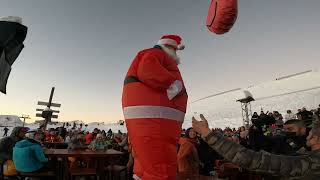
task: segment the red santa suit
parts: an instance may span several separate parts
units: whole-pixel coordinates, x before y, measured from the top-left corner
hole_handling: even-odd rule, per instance
[[[177,145],[181,131],[181,126],[183,122],[186,110],[187,102],[187,95],[180,72],[178,68],[178,60],[175,54],[175,50],[181,50],[185,47],[181,43],[181,37],[174,35],[168,35],[162,37],[154,48],[146,49],[139,52],[133,61],[129,69],[125,79],[122,98],[123,111],[130,140],[134,152],[135,164],[134,170],[136,179],[151,180],[175,180],[177,168]]]

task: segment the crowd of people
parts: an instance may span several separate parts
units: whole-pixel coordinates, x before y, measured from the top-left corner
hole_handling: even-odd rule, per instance
[[[57,143],[71,150],[82,149],[88,149],[95,151],[110,149],[116,149],[127,153],[129,155],[121,162],[126,165],[129,173],[133,173],[134,153],[131,148],[127,134],[120,131],[115,133],[110,129],[107,131],[96,128],[91,132],[85,131],[81,125],[79,128],[72,128],[68,130],[63,126],[55,128],[51,128],[45,131],[42,127],[33,131],[26,127],[15,127],[12,131],[11,135],[0,140],[0,160],[5,175],[13,175],[19,172],[35,172],[47,170],[50,166],[42,148],[51,148],[48,144]],[[304,108],[300,109],[295,113],[288,109],[284,117],[278,111],[268,112],[253,113],[251,120],[252,124],[247,127],[243,126],[236,129],[228,127],[224,129],[216,128],[212,130],[221,134],[228,142],[232,142],[257,152],[266,152],[278,155],[283,155],[298,156],[312,151],[312,147],[308,146],[307,138],[310,133],[313,126],[319,119],[320,106],[315,110],[309,111]],[[191,127],[182,131],[181,137],[177,146],[178,164],[178,172],[188,174],[199,174],[207,176],[217,175],[237,179],[247,177],[248,172],[245,167],[241,171],[241,164],[234,163],[210,145],[203,137],[203,135]],[[75,168],[85,166],[91,161],[87,159],[78,159],[74,157],[68,157],[70,168]],[[280,178],[273,174],[264,173],[262,176],[266,179],[271,178],[275,179]],[[225,171],[229,168],[233,169],[231,174],[220,170],[222,166]]]
[[[63,127],[51,128],[45,131],[43,127],[33,130],[26,127],[15,127],[12,131],[10,136],[2,138],[0,141],[0,163],[2,170],[1,172],[6,176],[13,177],[19,173],[17,172],[39,172],[48,171],[48,169],[52,169],[52,165],[44,153],[44,149],[49,148],[76,150],[86,150],[97,151],[111,149],[119,150],[128,154],[129,148],[127,134],[119,131],[115,133],[110,129],[106,132],[97,128],[96,128],[91,132],[83,130],[81,126],[79,129],[73,128],[68,130],[62,126]],[[87,167],[91,161],[90,159],[80,159],[73,157],[68,157],[70,168],[80,168]],[[125,166],[129,160],[129,156],[125,155],[120,161]],[[132,167],[128,167],[128,169],[132,169]]]
[[[280,157],[280,155],[291,156],[296,156],[296,157],[314,152],[319,142],[309,142],[311,129],[316,125],[319,120],[320,104],[317,109],[309,111],[305,108],[300,108],[295,114],[291,110],[287,110],[287,114],[283,117],[278,111],[264,113],[262,110],[259,116],[257,112],[252,115],[251,126],[246,127],[242,126],[237,129],[228,127],[223,130],[219,128],[212,129],[212,131],[224,137],[224,140],[242,146],[236,146],[232,150],[231,146],[226,147],[222,147],[222,143],[215,148],[203,138],[202,134],[197,132],[192,128],[184,130],[179,144],[178,157],[178,162],[179,172],[190,173],[199,173],[205,175],[219,174],[220,177],[227,177],[230,179],[275,179],[290,179],[293,174],[280,172],[275,170],[273,171],[264,167],[259,167],[267,169],[260,169],[257,164],[255,168],[247,167],[250,163],[260,161],[258,160],[271,162],[267,159],[253,159],[262,157],[253,155],[249,157],[244,154],[240,154],[242,158],[239,157],[231,157],[230,152],[235,153],[231,155],[234,156],[237,152],[233,150],[238,150],[244,148],[257,152],[264,152],[271,153]],[[292,164],[280,165],[285,170],[300,170],[301,175],[297,172],[290,173],[297,173],[295,178],[300,179],[310,172],[301,172],[302,170],[298,168],[292,168]],[[320,165],[316,156],[312,156],[311,161],[315,162],[317,167]],[[317,173],[312,172],[312,177],[320,177]],[[227,169],[233,169],[229,173]],[[312,131],[317,132],[318,128]],[[221,171],[222,166],[225,172]],[[240,163],[238,159],[243,159]],[[244,160],[247,164],[243,164]],[[220,164],[216,162],[222,162]],[[264,172],[259,174],[258,172]],[[307,163],[301,164],[306,165]]]

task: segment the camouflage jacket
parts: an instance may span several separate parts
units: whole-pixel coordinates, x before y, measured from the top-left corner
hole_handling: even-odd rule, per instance
[[[240,145],[230,141],[223,137],[221,133],[216,131],[212,131],[204,140],[208,143],[208,145],[212,148],[218,153],[228,160],[244,168],[252,171],[264,173],[272,175],[279,175],[283,179],[290,179],[313,180],[320,179],[320,151],[313,151],[306,155],[294,156],[277,155],[268,153],[264,151],[256,152],[246,148]]]

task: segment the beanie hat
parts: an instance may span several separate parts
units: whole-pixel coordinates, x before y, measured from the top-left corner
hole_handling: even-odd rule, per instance
[[[178,50],[182,50],[186,47],[182,44],[181,45],[182,38],[180,36],[176,35],[165,35],[163,36],[162,36],[160,40],[159,40],[157,44],[160,45],[168,45],[173,47],[174,49]]]

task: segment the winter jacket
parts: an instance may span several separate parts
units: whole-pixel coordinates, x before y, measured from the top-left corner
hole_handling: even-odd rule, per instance
[[[58,135],[54,135],[48,134],[45,139],[46,142],[61,142],[61,137],[57,136]]]
[[[199,141],[199,146],[198,144],[197,148],[199,159],[202,165],[202,167],[200,167],[200,173],[201,175],[210,176],[210,172],[214,170],[214,164],[215,160],[221,159],[222,157],[217,154],[214,150],[212,150],[208,144],[201,139]]]
[[[15,127],[12,131],[10,136],[8,137],[6,137],[0,140],[0,162],[2,165],[5,161],[13,159],[12,158],[12,154],[13,148],[18,141],[22,140],[19,136],[20,130],[24,127]]]
[[[95,140],[91,142],[89,147],[96,150],[102,150],[107,149],[108,143],[107,145],[106,141],[99,141]]]
[[[94,135],[91,133],[90,133],[86,135],[85,138],[86,144],[90,144],[94,139]]]
[[[292,113],[287,113],[285,116],[285,121],[291,120],[292,119],[296,119],[296,115]]]
[[[199,165],[200,161],[199,159],[197,150],[194,144],[187,138],[180,138],[179,142],[180,146],[178,154],[178,170],[180,173],[189,174],[199,174]]]
[[[74,150],[79,149],[85,149],[87,148],[87,144],[86,146],[85,142],[82,141],[82,139],[77,139],[76,137],[72,137],[70,143],[68,145],[68,149]]]
[[[188,97],[186,91],[178,66],[175,60],[171,57],[159,46],[155,46],[154,48],[146,49],[139,52],[133,61],[127,73],[123,89],[122,102],[125,118],[126,120],[140,117],[140,112],[144,113],[141,117],[151,116],[151,117],[168,119],[182,122],[186,111]],[[167,91],[169,88],[175,81],[180,81],[182,86],[181,92],[171,100],[168,97]],[[148,115],[153,111],[152,115]]]
[[[45,156],[41,146],[40,145],[40,144],[32,140],[27,139],[25,140],[19,141],[15,146],[13,150],[13,160],[16,167],[17,171],[22,172],[33,172],[38,170],[42,168],[48,161],[48,160]]]
[[[124,137],[121,142],[120,142],[117,144],[125,150],[128,150],[128,142],[127,137]]]
[[[264,151],[257,152],[247,149],[240,145],[230,141],[223,137],[221,133],[215,131],[211,131],[208,136],[204,139],[209,145],[213,149],[228,160],[246,169],[257,172],[265,173],[273,175],[280,175],[284,179],[317,180],[315,179],[320,179],[320,151],[313,151],[306,155],[294,156],[277,155],[268,153]]]

